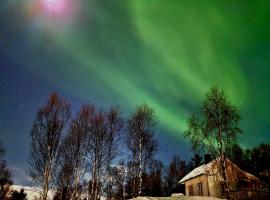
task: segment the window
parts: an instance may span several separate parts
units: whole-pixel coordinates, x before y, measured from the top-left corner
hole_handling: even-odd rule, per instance
[[[194,195],[193,190],[193,186],[191,184],[189,187],[189,196],[193,196]]]
[[[203,196],[203,187],[202,183],[198,183],[197,185],[198,189],[198,194],[199,196]]]

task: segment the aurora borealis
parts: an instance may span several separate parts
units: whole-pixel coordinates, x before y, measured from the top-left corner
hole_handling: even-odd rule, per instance
[[[190,150],[183,137],[186,126],[186,118],[192,113],[198,111],[199,106],[209,88],[216,85],[225,90],[232,101],[240,110],[242,118],[241,126],[244,131],[238,142],[244,147],[250,147],[270,140],[270,4],[267,0],[255,1],[246,1],[142,0],[13,0],[2,0],[0,6],[0,103],[1,107],[0,118],[0,137],[7,149],[7,160],[15,168],[25,167],[28,154],[29,132],[37,109],[44,104],[49,93],[55,91],[72,103],[73,114],[82,103],[93,103],[101,107],[119,105],[126,114],[132,111],[138,104],[147,103],[155,109],[159,124],[157,136],[160,143],[160,158],[165,160],[176,154],[185,157],[190,156]]]

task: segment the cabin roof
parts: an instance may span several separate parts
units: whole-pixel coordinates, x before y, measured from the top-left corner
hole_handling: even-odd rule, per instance
[[[219,162],[219,158],[221,157],[217,157],[217,158],[213,160],[207,164],[204,164],[194,169],[180,180],[179,183],[183,184],[185,182],[198,176],[206,174],[208,170],[212,168],[212,166],[215,162]],[[227,158],[225,158],[226,160],[244,173],[247,179],[252,180],[258,180],[256,181],[260,180],[255,176],[241,169],[233,163]]]
[[[207,164],[204,164],[194,169],[180,180],[179,183],[183,183],[186,182],[186,181],[201,175],[204,175],[206,172],[206,168],[207,170],[208,166],[209,168],[212,162],[211,162]]]

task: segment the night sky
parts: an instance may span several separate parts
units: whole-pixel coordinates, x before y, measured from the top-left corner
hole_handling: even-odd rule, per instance
[[[119,105],[125,114],[129,114],[139,104],[146,103],[154,108],[159,122],[157,137],[160,147],[158,157],[167,163],[175,153],[187,160],[191,155],[190,147],[183,137],[187,117],[194,112],[198,112],[200,104],[210,87],[217,86],[225,90],[231,100],[239,109],[242,117],[241,126],[243,133],[238,140],[243,148],[252,147],[262,142],[270,142],[270,0],[249,1],[149,0],[1,0],[0,10],[0,138],[7,150],[6,158],[13,171],[15,184],[28,184],[25,174],[29,153],[30,131],[37,109],[45,104],[48,96],[52,92],[56,92],[72,104],[73,115],[82,104],[93,103],[99,107],[107,108],[112,105]]]

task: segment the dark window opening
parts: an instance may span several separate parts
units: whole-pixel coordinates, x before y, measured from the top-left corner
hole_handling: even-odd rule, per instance
[[[189,196],[193,196],[194,195],[193,190],[193,186],[191,184],[189,187]]]
[[[203,196],[203,187],[202,183],[199,183],[197,184],[198,188],[198,194],[199,196]]]

